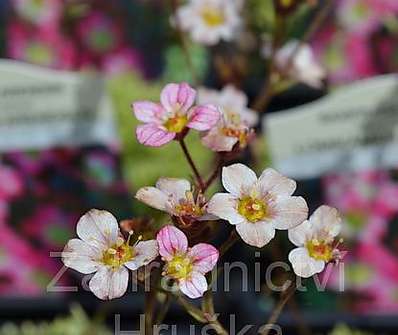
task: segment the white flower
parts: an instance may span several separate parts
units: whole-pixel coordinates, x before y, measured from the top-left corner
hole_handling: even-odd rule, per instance
[[[182,29],[191,33],[192,39],[196,42],[207,45],[215,45],[221,40],[230,41],[235,38],[242,22],[240,15],[242,4],[242,0],[189,0],[187,4],[180,7],[177,11],[177,19]]]
[[[326,74],[325,70],[317,63],[311,48],[307,43],[297,48],[300,42],[296,40],[292,40],[285,44],[281,49],[277,50],[275,57],[275,63],[279,71],[293,79],[315,88],[321,88],[323,85],[322,80],[325,78]],[[292,56],[296,51],[298,50],[291,62],[290,60]]]
[[[289,260],[292,264],[295,274],[301,277],[307,278],[323,271],[326,263],[331,261],[339,257],[340,253],[337,249],[334,242],[335,238],[339,233],[341,229],[341,220],[339,216],[338,211],[334,208],[325,205],[320,207],[313,213],[311,217],[300,225],[288,231],[289,240],[298,247],[292,250],[289,254]]]
[[[225,188],[230,193],[218,193],[213,196],[208,205],[208,212],[228,221],[231,225],[236,225],[236,230],[241,237],[247,244],[258,247],[262,247],[268,243],[275,236],[275,229],[288,229],[296,226],[301,223],[307,218],[308,212],[308,207],[303,197],[291,196],[296,189],[296,185],[295,181],[281,175],[274,170],[269,168],[264,171],[258,179],[256,175],[250,168],[242,164],[235,164],[222,169],[222,182]]]
[[[81,217],[77,225],[77,234],[79,238],[70,240],[65,247],[61,257],[66,266],[84,274],[96,273],[89,282],[89,289],[99,298],[104,300],[117,298],[122,296],[127,290],[129,274],[127,269],[136,270],[142,266],[146,265],[158,256],[158,245],[156,240],[140,241],[133,245],[129,244],[130,237],[126,242],[120,232],[118,223],[115,217],[109,212],[100,210],[93,209]]]
[[[222,115],[215,127],[206,132],[202,139],[202,143],[209,148],[217,152],[226,151],[231,151],[238,142],[241,147],[245,147],[252,132],[251,128],[257,124],[259,118],[258,113],[248,108],[248,99],[244,92],[237,89],[233,85],[228,85],[219,91],[202,88],[198,89],[198,101],[202,104],[212,104],[218,106]]]
[[[189,223],[193,221],[216,220],[217,218],[207,213],[207,204],[202,194],[200,194],[195,198],[192,191],[190,182],[184,179],[170,178],[160,178],[157,182],[155,187],[144,187],[138,190],[136,194],[137,199],[152,207],[168,213],[172,216],[180,219],[184,223]]]

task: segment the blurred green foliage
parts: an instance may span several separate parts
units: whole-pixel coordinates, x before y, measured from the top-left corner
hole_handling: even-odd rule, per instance
[[[343,324],[340,324],[335,327],[335,329],[328,335],[371,335],[371,333],[361,331],[352,329],[349,327]]]
[[[102,325],[100,323],[90,320],[82,308],[78,306],[72,307],[70,315],[66,317],[56,319],[49,323],[44,322],[38,324],[28,321],[24,322],[22,325],[18,326],[12,323],[5,323],[0,329],[0,335],[94,335],[111,335],[111,332]]]
[[[173,45],[167,48],[165,56],[165,70],[163,77],[165,82],[180,82],[185,81],[191,83],[195,82],[193,77],[192,79],[192,72],[189,67],[183,49],[178,45]],[[189,47],[190,58],[193,66],[198,77],[198,80],[203,81],[208,71],[210,57],[206,48],[197,44],[191,43]]]

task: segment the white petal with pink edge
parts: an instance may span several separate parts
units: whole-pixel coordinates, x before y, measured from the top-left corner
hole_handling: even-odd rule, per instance
[[[236,197],[228,193],[217,193],[209,200],[207,208],[207,212],[227,221],[231,224],[235,225],[248,221],[244,217],[237,212],[238,200]]]
[[[102,266],[92,278],[89,283],[89,287],[92,292],[100,299],[105,300],[109,300],[121,297],[125,293],[127,289],[129,276],[127,268],[122,266],[117,269],[111,268],[113,267]]]
[[[237,232],[241,237],[244,242],[252,246],[260,248],[264,246],[270,242],[274,238],[275,234],[275,230],[273,226],[270,222],[262,221],[264,222],[257,222],[255,223],[247,222],[239,224],[236,227]]]
[[[306,202],[303,197],[291,196],[288,197],[282,196],[276,198],[275,204],[273,210],[275,212],[272,219],[272,225],[277,229],[289,229],[293,228],[297,226],[306,220],[308,216],[308,207]]]
[[[130,261],[125,263],[124,265],[131,270],[136,270],[142,266],[149,264],[153,260],[159,255],[158,246],[158,242],[155,240],[148,240],[146,241],[142,241],[137,244],[134,248],[135,253],[134,258]]]
[[[189,298],[194,299],[202,297],[204,293],[208,288],[207,282],[205,276],[201,273],[193,271],[190,275],[189,279],[184,280],[180,280],[178,284],[180,289],[182,293],[189,297]]]
[[[230,193],[238,197],[242,195],[242,193],[248,192],[255,184],[257,181],[257,177],[253,170],[242,164],[238,163],[223,168],[222,173],[222,182],[225,189]]]
[[[118,223],[115,217],[110,213],[104,210],[92,209],[80,218],[77,224],[77,235],[85,242],[95,247],[103,249],[110,245],[115,244],[119,234],[119,228]]]
[[[293,249],[290,253],[288,257],[293,267],[293,269],[296,275],[304,278],[308,278],[314,275],[314,274],[322,272],[325,267],[325,262],[321,260],[317,260],[309,256],[308,250],[303,247]]]

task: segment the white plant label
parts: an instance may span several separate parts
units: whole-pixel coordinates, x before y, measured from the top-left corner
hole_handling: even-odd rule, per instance
[[[104,81],[96,75],[56,71],[9,60],[0,60],[0,153],[12,150],[36,150],[49,148],[57,146],[78,146],[92,144],[117,144],[117,138],[110,99],[106,93]]]
[[[278,113],[268,115],[264,119],[264,128],[274,166],[283,173],[296,178],[313,178],[329,172],[393,167],[398,165],[398,75],[392,74],[373,78],[357,82],[339,89],[317,101]]]

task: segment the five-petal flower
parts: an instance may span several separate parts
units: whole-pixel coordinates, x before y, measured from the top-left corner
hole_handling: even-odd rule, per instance
[[[179,219],[182,224],[188,224],[194,221],[216,220],[217,218],[207,213],[207,204],[202,194],[200,194],[195,198],[191,188],[190,182],[184,179],[170,178],[160,178],[157,182],[155,187],[144,187],[138,190],[136,194],[136,198],[141,201],[154,208],[167,212],[173,217]]]
[[[327,262],[340,258],[341,254],[336,247],[335,238],[339,233],[341,228],[341,221],[337,209],[323,205],[314,212],[309,219],[298,226],[288,231],[289,240],[298,247],[292,250],[289,254],[289,260],[292,264],[294,272],[301,277],[307,278],[323,271]]]
[[[217,193],[210,200],[208,204],[208,212],[222,219],[227,220],[230,224],[235,225],[238,233],[247,244],[258,247],[262,247],[268,243],[275,235],[275,229],[287,229],[292,228],[303,222],[307,218],[308,212],[308,207],[303,197],[291,196],[297,187],[295,181],[281,175],[274,170],[269,168],[264,171],[258,179],[256,175],[250,168],[242,164],[234,164],[223,168],[222,175],[222,181],[224,188],[230,193]]]
[[[177,24],[185,31],[189,31],[193,40],[198,43],[206,45],[215,45],[221,40],[230,41],[235,38],[242,23],[240,13],[242,6],[242,0],[189,0],[187,4],[178,8],[177,14],[175,20],[178,20]]]
[[[77,234],[80,239],[71,239],[66,245],[62,254],[62,260],[66,266],[84,274],[96,273],[89,282],[89,289],[99,298],[104,300],[117,298],[123,295],[127,290],[129,274],[127,269],[136,270],[142,266],[146,265],[158,256],[158,245],[156,240],[140,241],[133,245],[129,245],[129,238],[127,241],[122,237],[117,220],[110,212],[93,209],[81,217],[77,225]]]
[[[218,91],[201,88],[198,92],[198,101],[202,104],[213,104],[219,107],[222,114],[216,126],[207,131],[202,138],[202,143],[209,148],[218,152],[227,152],[232,150],[238,142],[241,148],[246,146],[253,133],[252,127],[256,125],[259,118],[257,113],[247,107],[248,103],[248,99],[244,92],[240,91],[231,85],[229,85]]]
[[[288,76],[292,79],[306,84],[309,86],[316,88],[321,88],[323,85],[323,81],[326,76],[326,71],[317,62],[310,45],[305,44],[301,46],[299,41],[293,40],[287,43],[280,49],[276,51],[275,60],[276,66],[280,72]]]
[[[217,249],[211,245],[206,243],[201,243],[197,244],[191,248],[188,247],[188,242],[187,238],[183,232],[174,226],[168,225],[161,229],[157,235],[157,239],[159,246],[159,252],[163,259],[166,263],[163,274],[176,282],[181,292],[192,299],[201,297],[208,288],[205,274],[213,269],[217,262],[219,257],[219,253]]]
[[[205,131],[210,129],[218,122],[220,115],[218,108],[212,105],[206,105],[193,107],[197,92],[186,83],[177,84],[172,83],[165,86],[161,93],[160,100],[160,104],[147,101],[138,101],[133,103],[133,108],[136,118],[145,124],[137,127],[136,132],[138,141],[142,144],[156,147],[161,146],[171,141],[179,134],[183,133],[188,127],[200,131]]]

